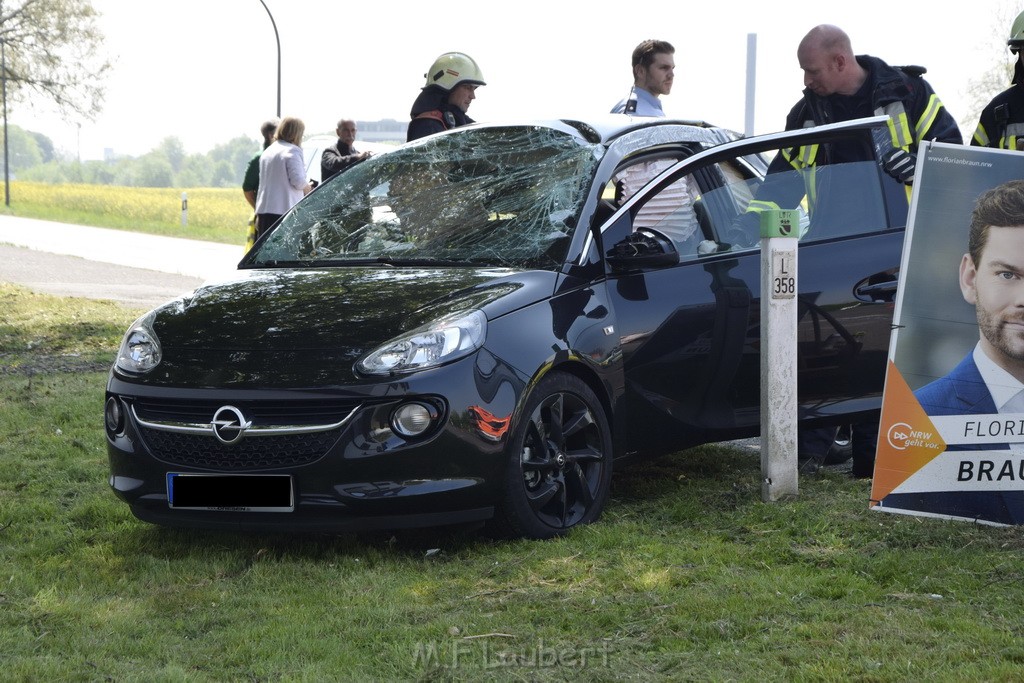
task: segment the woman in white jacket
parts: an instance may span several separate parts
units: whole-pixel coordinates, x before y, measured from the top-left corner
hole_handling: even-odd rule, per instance
[[[286,116],[280,123],[275,134],[275,139],[261,154],[259,162],[259,183],[256,202],[257,223],[256,221],[257,239],[271,227],[303,197],[313,189],[313,184],[305,178],[305,167],[301,145],[305,126],[301,119]]]

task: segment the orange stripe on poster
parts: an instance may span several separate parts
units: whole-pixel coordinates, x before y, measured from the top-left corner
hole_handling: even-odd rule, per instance
[[[872,485],[870,505],[875,506],[897,487],[917,472],[946,449],[946,444],[912,392],[894,363],[889,360],[881,413],[880,430]]]

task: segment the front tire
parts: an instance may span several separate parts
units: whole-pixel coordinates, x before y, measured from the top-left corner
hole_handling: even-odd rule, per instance
[[[500,535],[541,539],[563,535],[576,526],[593,522],[598,518],[608,498],[612,468],[612,445],[608,419],[600,402],[589,386],[577,377],[562,373],[555,373],[543,379],[531,393],[508,445],[504,494],[496,512],[494,526]]]

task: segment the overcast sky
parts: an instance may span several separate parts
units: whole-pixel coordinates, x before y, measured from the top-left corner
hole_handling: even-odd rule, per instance
[[[487,81],[468,113],[478,121],[520,117],[574,117],[605,112],[630,89],[630,51],[644,38],[660,38],[675,44],[677,69],[673,91],[662,100],[668,116],[701,119],[743,132],[748,35],[756,33],[757,69],[754,133],[779,130],[803,86],[795,54],[798,41],[818,23],[834,23],[850,33],[855,52],[873,54],[893,64],[919,63],[929,69],[926,76],[969,137],[977,120],[967,120],[973,106],[966,93],[970,78],[1003,60],[1009,26],[998,29],[996,7],[1012,20],[1016,11],[1013,2],[956,3],[961,11],[920,11],[884,0],[837,4],[811,0],[725,0],[707,4],[682,0],[615,3],[539,0],[453,5],[409,0],[380,2],[265,0],[280,34],[282,114],[302,117],[309,133],[331,132],[338,118],[405,120],[432,61],[444,51],[464,51],[477,60]],[[86,159],[102,158],[105,147],[130,156],[148,152],[167,136],[178,136],[188,152],[202,152],[241,134],[257,139],[260,122],[276,111],[278,54],[272,22],[260,0],[93,0],[115,69],[107,82],[106,105],[95,121],[61,120],[36,103],[12,105],[9,122],[50,136],[58,147]]]

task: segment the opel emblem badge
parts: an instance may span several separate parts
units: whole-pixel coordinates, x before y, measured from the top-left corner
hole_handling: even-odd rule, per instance
[[[247,421],[241,411],[236,407],[228,405],[220,408],[215,412],[211,425],[215,437],[224,444],[232,444],[241,440],[245,433],[251,426],[251,421]]]

